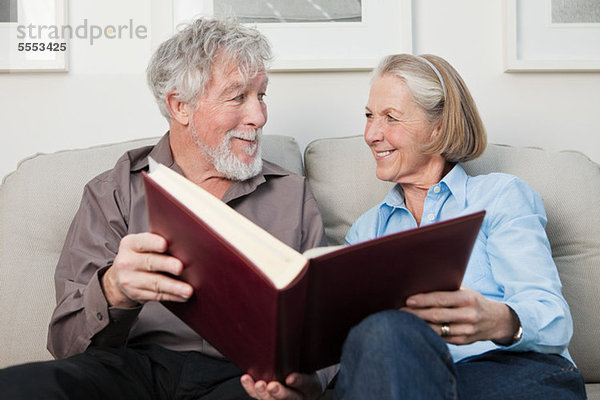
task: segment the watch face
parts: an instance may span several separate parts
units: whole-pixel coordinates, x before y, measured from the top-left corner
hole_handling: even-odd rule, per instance
[[[520,325],[516,333],[513,337],[513,343],[515,343],[521,340],[523,334],[523,330],[521,325]]]

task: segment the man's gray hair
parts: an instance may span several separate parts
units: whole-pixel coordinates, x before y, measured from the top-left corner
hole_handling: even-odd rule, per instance
[[[229,18],[225,19],[198,19],[160,45],[152,57],[147,69],[147,82],[154,95],[163,116],[170,121],[172,117],[165,101],[167,94],[174,92],[179,100],[193,106],[198,97],[202,95],[211,77],[213,63],[218,57],[222,57],[223,61],[237,67],[243,78],[250,78],[266,67],[272,56],[270,46],[267,40],[257,29],[242,25],[236,19]]]

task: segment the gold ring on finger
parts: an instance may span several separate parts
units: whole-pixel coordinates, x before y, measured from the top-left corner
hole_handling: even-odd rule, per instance
[[[446,337],[450,335],[450,324],[448,323],[443,323],[441,326],[441,337]]]

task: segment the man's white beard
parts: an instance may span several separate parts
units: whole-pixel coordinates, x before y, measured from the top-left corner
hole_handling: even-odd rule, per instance
[[[194,124],[192,124],[192,136],[195,142],[204,153],[217,171],[221,173],[228,179],[238,181],[243,181],[251,178],[259,174],[262,170],[262,154],[261,141],[262,129],[258,128],[251,132],[241,132],[233,130],[228,132],[219,145],[215,148],[211,148],[200,141],[197,135]],[[248,163],[243,162],[232,152],[231,145],[233,138],[239,138],[247,140],[253,140],[255,143],[246,143],[243,150],[250,156],[254,155],[253,159]]]

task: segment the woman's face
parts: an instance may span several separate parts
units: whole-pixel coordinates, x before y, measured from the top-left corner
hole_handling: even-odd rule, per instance
[[[434,126],[427,121],[424,110],[416,104],[410,91],[402,79],[391,75],[384,75],[375,79],[371,87],[366,110],[367,120],[364,135],[364,139],[371,149],[377,164],[376,175],[380,180],[411,184],[426,184],[432,179],[441,179],[440,170],[444,168],[445,162],[441,155],[426,154],[421,150],[424,145],[428,144],[433,134],[437,134],[438,127]]]

